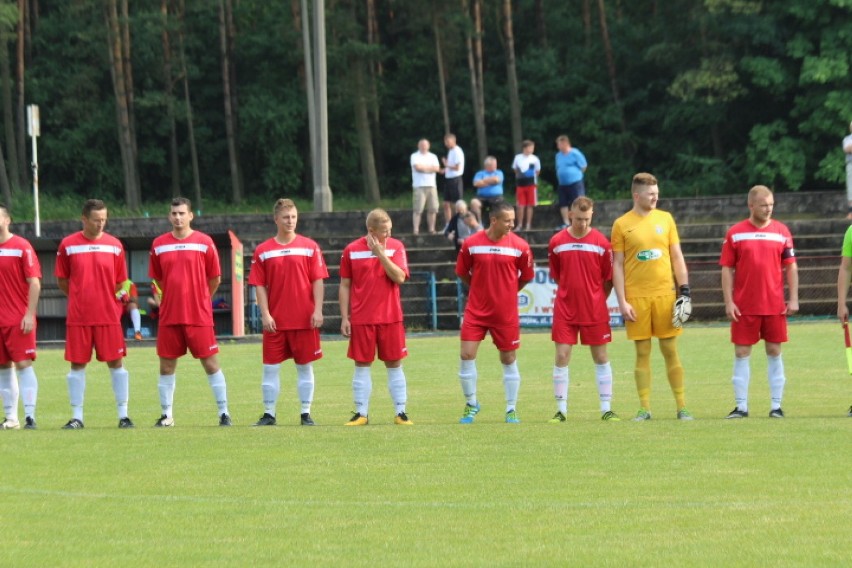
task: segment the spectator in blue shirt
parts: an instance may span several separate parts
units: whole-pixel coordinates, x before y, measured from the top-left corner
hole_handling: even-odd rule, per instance
[[[497,159],[493,156],[487,156],[484,161],[484,169],[477,172],[473,179],[473,184],[477,191],[477,197],[481,202],[481,219],[486,228],[488,227],[489,218],[491,209],[495,203],[503,198],[503,189],[504,175],[502,171],[497,168]]]
[[[555,164],[558,181],[557,191],[560,211],[563,221],[562,229],[570,224],[570,209],[573,202],[576,198],[585,195],[584,174],[587,168],[587,161],[583,153],[578,149],[572,147],[568,136],[560,135],[556,140],[558,151],[555,157]]]

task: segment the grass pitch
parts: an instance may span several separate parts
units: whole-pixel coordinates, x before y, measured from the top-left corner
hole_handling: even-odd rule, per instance
[[[464,404],[457,378],[457,337],[411,337],[405,369],[409,384],[409,412],[415,427],[395,427],[383,367],[374,366],[370,427],[343,428],[351,409],[351,366],[344,341],[324,341],[325,357],[316,364],[317,386],[313,414],[318,427],[299,427],[293,363],[284,364],[277,428],[250,428],[260,415],[260,344],[223,342],[221,358],[228,382],[233,428],[218,428],[214,401],[199,364],[186,357],[179,362],[174,429],[151,428],[159,414],[156,355],[152,346],[132,346],[126,365],[131,374],[131,414],[137,429],[118,431],[108,372],[103,364],[92,365],[88,371],[85,431],[60,431],[70,416],[61,350],[40,349],[36,367],[40,382],[37,431],[0,432],[3,475],[0,485],[0,561],[13,566],[226,566],[289,565],[532,566],[548,564],[626,566],[640,565],[843,566],[852,555],[852,458],[852,419],[845,416],[852,399],[852,379],[846,375],[840,326],[835,323],[792,324],[783,355],[788,379],[784,405],[788,419],[770,421],[765,357],[760,346],[752,356],[751,419],[723,421],[734,404],[730,378],[733,354],[726,327],[689,327],[679,342],[687,377],[687,403],[697,420],[679,423],[655,345],[652,422],[629,422],[638,405],[632,377],[633,348],[619,329],[610,350],[615,378],[613,409],[626,419],[618,424],[600,422],[591,358],[586,348],[576,347],[571,367],[569,421],[556,425],[546,423],[555,411],[551,382],[553,350],[548,333],[525,333],[519,359],[521,374],[520,425],[503,424],[503,391],[497,352],[484,342],[478,359],[481,412],[472,426],[457,424]]]

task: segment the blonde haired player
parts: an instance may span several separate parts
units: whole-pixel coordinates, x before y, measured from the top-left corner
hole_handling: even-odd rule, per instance
[[[684,372],[677,349],[677,338],[681,332],[681,328],[691,312],[690,293],[687,268],[681,249],[676,225],[670,213],[656,209],[659,193],[658,180],[649,173],[636,173],[632,182],[633,209],[614,221],[611,238],[614,253],[613,284],[625,322],[628,339],[635,341],[636,359],[634,374],[641,407],[634,420],[639,421],[650,420],[651,366],[651,337],[658,337],[660,350],[665,360],[667,377],[677,405],[677,419],[690,421],[693,417],[685,407]]]
[[[352,242],[344,249],[340,265],[339,301],[341,316],[341,334],[350,339],[348,355],[356,364],[352,382],[355,411],[346,426],[365,426],[369,424],[369,404],[372,388],[371,365],[377,355],[386,365],[389,391],[395,406],[396,415],[394,420],[396,425],[413,425],[406,413],[407,395],[406,379],[402,367],[402,359],[407,356],[400,290],[400,286],[409,276],[406,251],[403,243],[391,237],[392,221],[384,209],[374,209],[368,215],[366,221],[367,235]]]

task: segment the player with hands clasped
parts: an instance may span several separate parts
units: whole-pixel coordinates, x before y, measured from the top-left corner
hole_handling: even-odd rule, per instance
[[[788,340],[786,317],[798,312],[798,272],[791,233],[784,224],[771,218],[774,205],[774,195],[767,186],[758,185],[751,188],[748,194],[749,218],[731,227],[726,234],[719,263],[721,267],[721,282],[725,305],[726,315],[731,322],[731,340],[735,347],[735,357],[732,377],[736,406],[726,417],[732,419],[748,417],[748,392],[750,377],[750,356],[753,345],[763,339],[768,362],[768,376],[771,398],[770,418],[784,418],[781,402],[786,381],[780,345]],[[789,295],[788,302],[784,298],[784,278],[785,274]]]
[[[391,237],[392,221],[384,209],[374,209],[368,215],[366,221],[367,235],[352,242],[344,249],[340,265],[341,280],[338,295],[341,317],[341,333],[350,339],[347,356],[355,361],[355,369],[352,382],[355,411],[346,426],[364,426],[369,424],[369,404],[372,388],[371,365],[377,355],[386,365],[389,392],[394,403],[396,415],[394,421],[398,425],[414,425],[406,414],[407,386],[401,360],[407,356],[400,290],[400,286],[409,276],[406,251],[402,243]]]
[[[36,313],[41,287],[41,267],[34,249],[27,240],[10,232],[9,227],[12,220],[5,205],[0,203],[0,396],[3,400],[5,416],[0,425],[0,430],[16,430],[21,427],[18,417],[18,404],[22,394],[25,416],[24,429],[36,429],[35,415],[38,383],[33,365],[36,355]]]
[[[687,268],[680,245],[678,230],[670,213],[656,209],[659,192],[657,179],[649,173],[637,173],[632,179],[633,208],[614,222],[611,238],[614,255],[613,272],[613,284],[624,319],[628,338],[635,342],[636,360],[634,374],[641,407],[634,420],[642,421],[651,419],[650,404],[651,380],[651,337],[657,337],[665,363],[668,380],[677,405],[677,419],[692,420],[692,416],[685,407],[684,372],[677,349],[677,339],[691,310]]]
[[[477,350],[489,332],[499,352],[499,358],[503,368],[503,379],[506,404],[505,423],[519,423],[516,407],[521,378],[517,365],[516,354],[520,344],[520,328],[517,301],[518,292],[534,277],[532,252],[527,242],[512,232],[515,220],[515,213],[511,205],[502,200],[495,203],[490,211],[490,224],[487,230],[478,232],[465,240],[457,259],[456,274],[469,288],[469,295],[460,331],[460,356],[459,377],[466,403],[460,424],[472,424],[480,409],[477,394],[478,373],[476,366]]]
[[[603,420],[616,421],[621,420],[611,409],[613,377],[606,346],[612,339],[607,299],[612,289],[612,248],[605,236],[591,226],[594,205],[591,199],[581,195],[573,203],[569,214],[570,226],[559,231],[550,240],[548,254],[551,278],[557,283],[558,289],[554,304],[552,335],[556,351],[553,378],[554,395],[557,403],[557,412],[549,422],[557,423],[566,421],[569,383],[569,363],[573,346],[580,340],[582,344],[589,345],[595,365],[595,374]]]
[[[280,368],[283,361],[292,358],[296,368],[298,392],[301,404],[300,424],[304,426],[315,425],[310,413],[314,390],[313,362],[322,357],[319,330],[323,322],[324,279],[328,277],[328,271],[321,251],[316,242],[295,232],[299,215],[295,203],[291,199],[280,199],[274,204],[273,214],[278,234],[259,245],[254,252],[249,284],[255,286],[263,327],[263,364],[262,387],[264,413],[254,426],[270,426],[276,424],[276,407],[280,389]]]
[[[171,200],[168,218],[173,230],[158,237],[153,241],[150,252],[149,276],[157,281],[163,290],[157,339],[157,353],[159,357],[159,370],[158,387],[162,414],[155,423],[156,427],[174,427],[173,405],[176,382],[177,360],[188,352],[201,363],[217,405],[220,427],[232,426],[228,408],[226,379],[218,360],[219,347],[215,335],[212,305],[212,298],[221,283],[221,271],[218,252],[211,236],[191,228],[193,217],[190,199],[178,197]]]

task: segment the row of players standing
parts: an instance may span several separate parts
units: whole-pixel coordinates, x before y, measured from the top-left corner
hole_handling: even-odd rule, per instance
[[[619,419],[611,410],[612,373],[605,349],[611,338],[605,301],[610,288],[614,286],[636,354],[635,376],[641,407],[634,420],[650,420],[650,338],[658,336],[679,419],[692,419],[684,401],[683,372],[675,342],[689,313],[689,281],[672,215],[655,209],[660,189],[651,174],[637,174],[632,181],[634,208],[614,223],[613,245],[591,225],[593,202],[583,197],[572,203],[569,228],[554,235],[549,248],[550,267],[559,286],[552,335],[556,349],[553,383],[557,412],[552,422],[566,421],[571,348],[579,342],[592,347],[603,420]],[[728,418],[747,417],[750,347],[763,339],[770,364],[771,417],[782,418],[781,401],[785,380],[779,345],[786,341],[786,315],[798,310],[796,266],[792,238],[784,225],[771,219],[773,196],[768,188],[756,185],[748,194],[749,218],[728,230],[721,259],[723,292],[735,350],[733,382],[737,405]],[[322,356],[318,330],[322,324],[323,280],[329,275],[317,243],[296,233],[298,213],[292,200],[279,200],[273,211],[278,234],[257,247],[249,283],[256,286],[263,323],[263,415],[256,425],[275,425],[281,363],[291,357],[296,365],[302,425],[312,425],[313,362]],[[387,367],[388,387],[396,408],[395,423],[408,426],[406,382],[401,363],[407,354],[399,286],[409,275],[404,244],[391,237],[391,218],[378,208],[366,216],[367,234],[346,246],[341,261],[341,332],[350,339],[348,356],[354,360],[353,393],[355,411],[347,426],[368,425],[372,382],[370,367],[377,354]],[[90,200],[83,206],[83,230],[61,241],[56,270],[61,289],[69,295],[67,358],[72,367],[67,377],[73,417],[63,428],[82,429],[85,370],[93,352],[110,367],[121,429],[134,426],[127,413],[129,375],[121,363],[126,352],[114,293],[127,278],[122,244],[103,231],[108,214],[102,201]],[[206,371],[217,404],[220,425],[230,425],[225,380],[218,363],[210,300],[219,283],[218,255],[210,237],[190,228],[191,203],[181,197],[172,202],[169,216],[173,230],[153,241],[150,275],[162,283],[164,292],[157,349],[160,360],[159,394],[163,413],[156,426],[173,426],[172,409],[177,359],[189,350]],[[464,241],[455,272],[471,288],[461,332],[459,376],[466,403],[460,423],[472,423],[478,413],[476,355],[481,342],[489,332],[500,353],[506,402],[505,422],[519,422],[516,406],[520,382],[516,351],[521,346],[515,295],[532,277],[532,255],[528,244],[514,233],[514,209],[503,201],[492,208],[490,228]],[[3,350],[0,354],[0,382],[6,415],[2,429],[17,428],[18,385],[11,366],[18,368],[27,426],[35,428],[35,304],[38,298],[40,269],[29,242],[10,234],[8,210],[0,207],[0,255],[4,294]],[[844,316],[850,264],[845,257],[838,280],[838,317]],[[784,302],[784,272],[790,292],[789,304]],[[852,245],[842,253],[852,258]]]
[[[443,194],[443,213],[445,225],[451,222],[453,208],[458,201],[463,200],[465,161],[464,151],[457,143],[456,135],[449,133],[443,139],[448,153],[440,159],[430,151],[430,142],[425,138],[418,140],[418,150],[411,155],[410,162],[412,172],[413,234],[418,235],[424,208],[426,212],[427,228],[430,234],[435,234],[438,207],[437,174],[444,175]],[[556,191],[564,228],[570,224],[569,214],[571,205],[576,198],[585,195],[584,174],[588,165],[586,158],[580,150],[572,146],[569,137],[561,134],[555,141],[558,149],[554,159],[558,183]],[[538,177],[541,171],[541,161],[535,154],[535,142],[525,139],[522,143],[522,151],[513,158],[512,169],[515,175],[518,230],[531,230],[534,208],[538,203]],[[505,178],[494,156],[486,156],[482,168],[473,176],[473,185],[476,190],[476,199],[482,209],[477,211],[482,223],[487,227],[490,217],[490,210],[493,202],[503,199]]]

